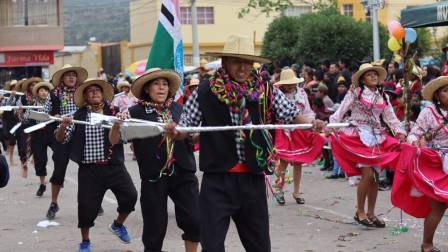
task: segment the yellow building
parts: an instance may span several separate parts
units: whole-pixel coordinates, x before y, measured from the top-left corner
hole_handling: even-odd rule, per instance
[[[436,0],[385,0],[384,6],[379,12],[379,22],[387,26],[388,23],[393,20],[400,20],[401,10],[405,8],[410,7],[429,4],[437,2]],[[338,0],[338,7],[342,15],[350,16],[357,20],[363,20],[370,19],[370,16],[366,14],[363,6],[360,0]],[[439,27],[435,29],[436,33],[436,37],[440,37],[446,34],[447,28],[443,27]]]
[[[196,0],[198,19],[198,37],[201,56],[206,52],[215,51],[221,51],[227,37],[232,34],[239,34],[244,35],[253,39],[255,45],[256,53],[260,54],[264,34],[271,22],[278,14],[267,17],[262,13],[252,12],[242,19],[238,19],[238,14],[241,8],[246,7],[248,0]],[[130,2],[130,15],[131,41],[127,45],[130,49],[129,54],[121,57],[132,62],[147,58],[157,25],[162,0],[134,0]],[[189,6],[190,0],[181,0],[181,18],[183,39],[185,55],[185,65],[191,65],[192,57],[192,37],[191,14]],[[285,11],[284,15],[299,15],[311,11],[311,6],[301,3],[303,1],[297,0],[294,5]]]

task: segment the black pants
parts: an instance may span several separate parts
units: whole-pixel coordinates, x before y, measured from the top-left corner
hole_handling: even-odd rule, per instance
[[[53,145],[55,141],[54,135],[50,131],[46,129],[42,129],[35,132],[31,133],[31,153],[32,151],[35,166],[36,176],[47,176],[47,172],[46,168],[48,160],[47,151],[47,146],[53,149]]]
[[[50,179],[50,182],[55,185],[63,186],[68,165],[69,161],[70,147],[68,144],[63,144],[59,142],[55,141],[54,146],[54,150],[52,158],[54,163],[54,168],[52,176]]]
[[[150,252],[161,251],[166,233],[168,221],[167,204],[167,198],[170,197],[173,201],[175,205],[175,209],[176,221],[179,228],[183,230],[182,240],[195,242],[199,242],[199,191],[197,178],[193,172],[181,171],[178,169],[174,175],[167,177],[161,177],[158,181],[153,182],[142,180],[141,187],[141,196],[140,200],[144,222],[142,240],[145,248],[145,252]]]
[[[18,151],[21,162],[25,162],[28,160],[29,150],[29,142],[28,140],[29,134],[24,133],[23,128],[24,127],[20,127],[15,133],[15,137],[17,142]]]
[[[271,250],[269,231],[268,209],[267,205],[265,181],[263,175],[250,174],[222,173],[204,173],[201,186],[200,198],[201,234],[201,245],[204,252],[220,252],[225,251],[224,244],[225,239],[230,223],[230,218],[232,218],[236,226],[241,241],[246,251],[253,252],[267,252]]]
[[[102,165],[94,164],[84,165],[80,165],[78,176],[78,228],[89,228],[93,226],[106,191],[110,189],[117,199],[118,203],[117,213],[131,213],[134,209],[137,199],[137,192],[131,178],[124,165]]]

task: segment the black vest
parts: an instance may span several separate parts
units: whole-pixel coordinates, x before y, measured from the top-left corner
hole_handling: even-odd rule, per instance
[[[167,157],[166,148],[165,144],[161,145],[162,136],[155,136],[142,139],[132,139],[134,151],[140,171],[140,176],[142,180],[151,179],[158,178],[161,168],[165,165]],[[174,172],[180,169],[185,171],[196,172],[196,165],[194,155],[187,139],[182,141],[175,141],[174,146]],[[149,114],[146,113],[144,106],[137,104],[129,109],[129,112],[132,118],[136,118],[150,121],[157,122],[157,116],[156,112]],[[182,108],[183,107],[174,102],[170,110],[174,121],[177,123],[179,120],[182,112]]]
[[[226,172],[238,163],[238,159],[234,131],[219,131],[217,132],[202,132],[200,138],[200,170],[206,172]],[[199,85],[198,94],[198,100],[202,114],[202,126],[228,126],[232,125],[229,108],[212,93],[210,87],[208,79]],[[265,139],[260,130],[254,130],[251,137],[248,130],[244,132],[246,136],[244,144],[246,163],[254,173],[269,172],[266,164],[268,155],[268,147]],[[260,110],[258,102],[252,102],[246,101],[246,105],[253,124],[260,124]],[[255,145],[262,148],[258,150],[260,154],[261,162],[257,162]],[[274,132],[270,132],[273,137]],[[276,119],[272,118],[273,122]]]
[[[70,154],[70,159],[81,166],[84,154],[85,138],[86,138],[85,131],[85,125],[77,124],[74,132],[70,142],[66,143],[71,145]],[[108,135],[109,135],[109,129],[104,129],[104,154],[105,158],[110,157],[109,164],[113,164],[118,165],[124,163],[124,154],[123,145],[120,143],[111,146]],[[88,112],[87,108],[84,107],[77,110],[74,115],[74,120],[86,121]],[[103,109],[103,115],[113,115],[113,111],[106,104]],[[118,108],[115,108],[115,111],[118,111]]]

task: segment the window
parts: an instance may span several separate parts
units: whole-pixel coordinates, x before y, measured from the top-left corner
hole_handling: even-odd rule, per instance
[[[44,26],[53,25],[54,26],[59,25],[58,18],[58,9],[59,5],[58,0],[0,0],[0,26],[37,26],[44,25]]]
[[[284,11],[283,15],[286,16],[299,16],[303,14],[305,14],[311,12],[311,6],[307,6],[306,5],[302,6],[295,6],[289,7]]]
[[[353,4],[344,4],[343,7],[343,15],[353,17]]]
[[[214,8],[212,7],[197,7],[197,23],[200,24],[214,24]],[[191,11],[190,7],[181,7],[181,23],[184,24],[191,24]]]

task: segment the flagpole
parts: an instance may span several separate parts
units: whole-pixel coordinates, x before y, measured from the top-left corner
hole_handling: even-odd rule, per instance
[[[198,67],[200,63],[200,59],[198,39],[197,20],[197,15],[196,0],[191,0],[191,15],[192,35],[192,41],[193,57],[193,61],[192,59],[193,66]]]

